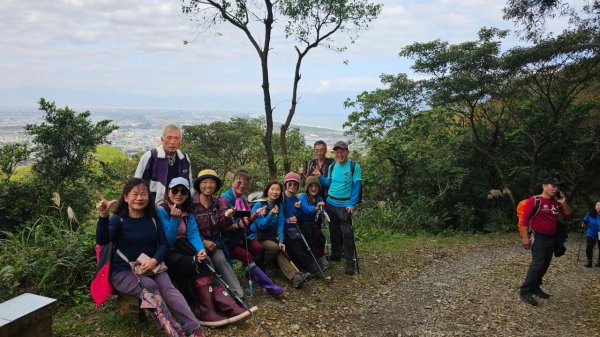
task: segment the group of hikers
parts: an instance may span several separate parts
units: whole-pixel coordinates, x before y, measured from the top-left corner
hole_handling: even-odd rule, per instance
[[[333,147],[334,159],[326,157],[327,144],[319,140],[314,145],[316,158],[307,163],[306,169],[287,173],[282,181],[270,180],[261,192],[248,194],[251,181],[249,172],[240,168],[233,176],[231,187],[219,194],[223,182],[212,168],[203,169],[193,178],[190,157],[179,149],[183,135],[177,126],[170,124],[164,128],[160,146],[147,152],[141,157],[133,179],[126,182],[119,200],[108,201],[99,193],[96,241],[99,246],[111,244],[118,250],[111,258],[109,282],[119,293],[137,296],[144,302],[149,295],[154,300],[147,308],[154,312],[160,327],[169,336],[204,336],[201,326],[221,326],[251,317],[257,309],[246,301],[240,281],[232,268],[232,260],[242,263],[249,282],[248,291],[252,292],[255,283],[273,297],[281,297],[287,289],[275,283],[272,277],[280,271],[294,288],[300,288],[311,278],[326,278],[324,271],[332,267],[331,261],[345,260],[345,274],[354,275],[358,267],[352,224],[352,215],[361,192],[362,182],[360,165],[348,158],[349,151],[347,142],[337,141]],[[198,319],[193,313],[186,299],[176,285],[191,284],[198,304]],[[324,217],[329,224],[331,252],[326,252],[326,234],[324,230]],[[110,209],[117,204],[110,217]]]
[[[332,261],[345,260],[345,274],[354,275],[358,267],[352,222],[352,216],[362,190],[361,166],[348,158],[348,144],[341,140],[333,145],[333,158],[327,158],[327,144],[321,140],[314,143],[315,158],[299,168],[298,173],[288,172],[281,181],[269,180],[263,191],[248,194],[252,176],[243,168],[234,173],[231,186],[219,195],[223,182],[216,171],[209,168],[203,169],[193,178],[190,157],[179,149],[182,142],[182,132],[177,126],[170,124],[164,128],[160,146],[147,152],[141,157],[133,179],[126,182],[119,200],[108,201],[99,193],[96,241],[99,246],[113,245],[117,252],[110,257],[109,283],[120,293],[139,297],[154,314],[165,334],[175,337],[204,336],[201,326],[221,326],[248,318],[259,308],[248,304],[238,277],[232,268],[232,260],[240,261],[248,278],[248,292],[252,294],[254,282],[270,296],[281,297],[287,289],[275,283],[272,277],[280,271],[294,288],[300,288],[311,278],[326,278],[324,271],[332,268]],[[542,193],[526,200],[518,221],[523,247],[531,250],[532,259],[519,292],[520,298],[527,304],[538,305],[534,296],[545,299],[551,296],[540,288],[553,256],[564,255],[564,232],[558,222],[560,216],[571,218],[573,213],[560,189],[560,180],[550,177],[542,180]],[[592,266],[593,247],[600,244],[600,200],[593,211],[587,214],[582,225],[587,227],[587,268]],[[186,298],[174,284],[191,286],[198,304],[198,319],[191,309]],[[323,219],[329,223],[330,251],[326,248],[327,241]],[[103,301],[96,298],[92,288],[92,296],[98,305]]]

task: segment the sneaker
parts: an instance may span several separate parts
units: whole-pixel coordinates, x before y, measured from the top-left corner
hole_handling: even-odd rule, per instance
[[[301,272],[297,272],[293,277],[291,281],[294,288],[298,289],[302,287],[302,286],[305,282],[306,281],[305,274]]]
[[[348,275],[354,275],[355,271],[355,267],[354,264],[347,264],[345,269],[345,273]]]
[[[587,264],[584,264],[584,267],[588,268],[592,267],[592,262],[593,261],[589,260],[585,263]]]
[[[533,297],[531,293],[529,292],[520,291],[519,294],[520,297],[522,301],[526,303],[537,307],[538,303]]]
[[[536,295],[536,296],[541,298],[546,299],[550,298],[551,295],[545,292],[540,288],[538,288],[531,291],[531,294]]]

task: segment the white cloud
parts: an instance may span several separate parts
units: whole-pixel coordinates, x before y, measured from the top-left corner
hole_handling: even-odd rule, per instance
[[[252,95],[256,95],[247,109],[260,112],[262,99],[260,65],[256,52],[240,31],[224,22],[209,30],[182,13],[179,0],[45,0],[30,1],[2,0],[0,6],[0,88],[42,87],[60,90],[83,89],[100,93],[107,106],[111,106],[111,91],[115,96],[132,95],[130,106],[145,104],[137,96],[171,97],[174,107],[183,106],[182,97],[193,97],[201,94],[207,106],[219,106],[226,111],[237,98],[245,100]],[[317,97],[321,100],[349,97],[378,87],[380,73],[409,72],[410,61],[399,59],[398,53],[403,47],[416,41],[422,42],[440,38],[454,43],[475,39],[478,30],[485,25],[511,29],[514,24],[502,20],[502,8],[506,0],[429,0],[417,1],[383,0],[384,7],[380,17],[371,23],[369,30],[360,33],[357,43],[347,44],[348,50],[342,55],[320,47],[310,52],[303,64],[300,91],[306,99]],[[276,102],[288,102],[291,89],[295,55],[290,41],[286,41],[281,30],[273,35],[270,63],[271,69],[271,88]],[[341,106],[341,102],[306,102],[314,106]],[[349,40],[339,34],[334,39],[344,45]],[[336,112],[329,109],[327,113],[344,113],[341,108]],[[285,23],[277,21],[275,27],[280,28]],[[518,41],[513,37],[507,44],[514,44]],[[345,59],[350,60],[348,65],[342,64]],[[184,47],[183,40],[191,42]]]

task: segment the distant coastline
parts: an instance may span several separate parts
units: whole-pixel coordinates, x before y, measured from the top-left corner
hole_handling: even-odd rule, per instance
[[[159,109],[137,108],[83,108],[71,107],[77,112],[89,110],[93,121],[108,119],[113,121],[120,128],[109,136],[110,145],[120,149],[129,155],[154,147],[160,143],[160,136],[163,126],[167,123],[172,123],[178,125],[188,125],[207,124],[217,121],[226,121],[234,117],[258,117],[231,112],[211,110],[206,111],[186,109]],[[43,112],[34,107],[0,107],[0,145],[5,143],[29,141],[30,139],[23,129],[26,124],[39,123],[43,121]],[[320,138],[330,145],[340,139],[347,139],[342,130],[333,129],[311,125],[292,124],[292,127],[299,128],[304,135],[307,144],[311,145]],[[281,123],[275,122],[275,129],[279,129]]]

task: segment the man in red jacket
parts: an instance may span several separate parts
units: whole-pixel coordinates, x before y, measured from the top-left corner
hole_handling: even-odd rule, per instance
[[[537,305],[538,303],[532,295],[546,299],[551,296],[541,289],[542,279],[549,267],[557,242],[557,238],[558,220],[560,215],[566,218],[570,218],[573,212],[567,202],[564,194],[560,193],[560,181],[552,176],[542,181],[542,194],[538,196],[533,196],[528,199],[525,205],[522,216],[519,220],[520,231],[525,249],[531,249],[532,257],[525,279],[519,291],[520,298],[526,303],[532,305]],[[528,226],[532,229],[534,240],[530,240],[526,230]]]

